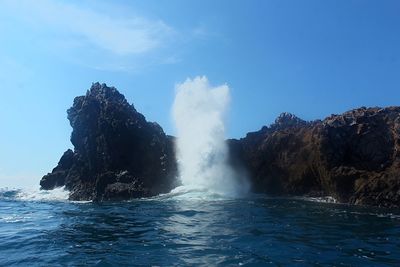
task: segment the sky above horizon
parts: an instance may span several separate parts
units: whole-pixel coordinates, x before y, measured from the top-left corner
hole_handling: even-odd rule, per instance
[[[193,77],[205,75],[214,86],[227,83],[231,92],[231,102],[227,123],[227,138],[238,138],[272,123],[281,112],[290,112],[306,120],[319,119],[361,106],[381,106],[400,105],[400,1],[343,0],[333,1],[306,0],[212,1],[207,0],[129,1],[96,1],[92,0],[54,1],[46,0],[16,1],[0,0],[0,187],[37,186],[41,177],[55,167],[63,152],[72,146],[69,140],[71,129],[65,111],[70,107],[75,96],[83,95],[94,81],[116,87],[150,121],[157,121],[167,134],[175,134],[170,112],[175,92],[175,85]]]

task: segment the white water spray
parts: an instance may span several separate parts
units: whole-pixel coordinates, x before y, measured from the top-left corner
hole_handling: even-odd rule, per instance
[[[228,148],[225,141],[225,133],[224,116],[230,100],[229,88],[226,84],[216,87],[211,87],[208,82],[207,78],[204,76],[191,79],[187,79],[184,83],[176,85],[176,95],[172,110],[173,116],[177,131],[177,150],[178,166],[182,183],[186,189],[195,189],[227,196],[235,196],[248,192],[248,186],[243,177],[238,177],[228,164]]]
[[[0,188],[0,198],[5,199],[12,199],[24,201],[68,201],[69,192],[64,187],[60,187],[52,190],[40,190],[39,187],[35,188],[12,189],[7,187],[5,188]]]

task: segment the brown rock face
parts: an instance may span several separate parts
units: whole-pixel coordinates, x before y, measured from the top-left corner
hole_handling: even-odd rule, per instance
[[[390,107],[388,108],[362,108],[353,110],[340,115],[333,115],[322,121],[306,122],[288,113],[284,113],[278,117],[275,123],[269,127],[263,127],[260,131],[247,134],[243,139],[229,141],[232,154],[232,162],[242,162],[249,172],[252,181],[253,191],[258,192],[280,195],[332,196],[341,202],[391,207],[400,207],[400,107]]]
[[[125,199],[150,196],[168,192],[176,185],[176,163],[173,146],[173,138],[165,135],[161,127],[155,123],[147,122],[144,116],[136,111],[134,107],[127,102],[124,96],[112,87],[108,87],[104,84],[94,83],[86,95],[75,98],[73,105],[68,111],[68,118],[73,129],[71,136],[71,141],[74,146],[74,151],[70,150],[66,151],[60,160],[58,166],[50,173],[44,176],[40,182],[42,189],[51,189],[65,185],[66,189],[70,190],[70,200],[98,200]]]
[[[230,162],[239,173],[247,173],[251,180],[253,191],[272,195],[333,196],[339,201],[345,203],[393,207],[400,207],[400,106],[387,108],[359,108],[340,115],[333,115],[321,121],[306,122],[289,113],[282,113],[270,127],[263,127],[260,131],[248,133],[246,137],[239,140],[228,140],[231,155]],[[168,192],[178,184],[176,179],[177,167],[173,146],[174,138],[166,135],[158,124],[149,122],[113,87],[108,87],[104,84],[94,83],[86,95],[75,98],[73,105],[68,111],[68,118],[72,127],[71,141],[75,151],[67,150],[51,173],[44,176],[40,182],[42,189],[52,189],[56,187],[65,186],[70,192],[70,200],[117,200],[151,196]]]

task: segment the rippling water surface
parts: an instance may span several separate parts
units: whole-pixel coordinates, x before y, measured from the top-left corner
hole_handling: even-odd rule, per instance
[[[221,265],[280,266],[284,265],[303,266],[333,265],[338,266],[400,266],[400,211],[313,202],[296,199],[279,199],[260,196],[251,196],[244,199],[221,199],[216,196],[202,197],[201,193],[171,194],[152,199],[113,203],[76,203],[43,197],[31,197],[18,191],[1,190],[0,195],[0,266],[82,266],[86,265],[97,266],[123,265],[148,266]]]

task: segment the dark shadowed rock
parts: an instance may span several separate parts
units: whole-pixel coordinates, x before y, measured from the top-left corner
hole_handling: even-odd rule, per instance
[[[74,153],[70,150],[65,152],[58,165],[51,173],[43,177],[40,184],[43,189],[51,189],[55,187],[65,185],[66,189],[70,190],[70,199],[77,200],[100,200],[123,199],[151,196],[168,192],[176,185],[176,161],[174,156],[173,141],[171,137],[166,136],[161,127],[155,123],[147,122],[144,116],[136,111],[134,107],[127,102],[124,96],[113,87],[108,87],[104,84],[94,83],[85,96],[76,97],[72,106],[68,111],[68,118],[73,129],[71,136],[71,141],[74,146]]]
[[[306,122],[289,113],[283,113],[276,119],[275,123],[256,132],[248,133],[245,138],[228,140],[230,151],[230,163],[236,172],[250,177],[253,191],[275,195],[332,196],[341,202],[356,204],[392,207],[400,207],[400,107],[376,108],[363,108],[349,111],[341,115],[333,115],[321,121]],[[148,122],[114,87],[108,87],[104,84],[94,83],[85,96],[76,97],[72,106],[68,111],[68,118],[73,129],[70,139],[75,149],[66,151],[53,171],[43,177],[40,183],[42,189],[52,189],[56,187],[65,186],[70,192],[70,200],[119,200],[151,196],[168,192],[177,185],[176,177],[177,165],[174,153],[174,137],[166,136],[159,124]]]
[[[245,138],[238,140],[230,140],[231,161],[242,162],[249,172],[252,181],[253,191],[278,195],[284,195],[333,196],[341,202],[393,207],[400,207],[400,107],[390,107],[388,108],[362,108],[353,110],[340,115],[333,115],[322,121],[306,122],[288,113],[284,113],[279,116],[274,124],[269,127],[263,127],[260,131],[247,134]]]
[[[40,182],[41,188],[46,189],[51,189],[65,185],[65,179],[69,171],[73,164],[73,158],[74,154],[72,150],[68,149],[63,155],[59,161],[57,166],[52,170],[52,172],[46,175],[42,178]]]

